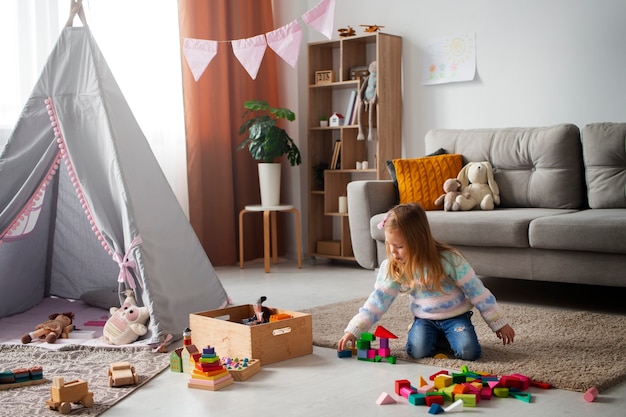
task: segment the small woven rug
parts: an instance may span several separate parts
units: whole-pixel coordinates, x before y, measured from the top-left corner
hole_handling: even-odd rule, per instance
[[[457,371],[465,364],[470,370],[487,372],[498,375],[520,373],[539,381],[547,382],[560,389],[583,392],[593,386],[601,391],[626,380],[626,316],[583,311],[500,303],[505,310],[516,333],[515,342],[511,345],[504,346],[476,312],[472,317],[482,348],[482,358],[473,362],[451,359],[424,358],[417,360],[409,358],[404,349],[408,325],[413,321],[408,306],[408,298],[400,296],[378,324],[395,334],[399,338],[389,340],[393,355],[400,359]],[[366,299],[360,298],[301,311],[312,314],[313,330],[313,344],[317,346],[335,348],[348,322],[358,311]]]
[[[116,403],[144,384],[169,366],[169,353],[154,353],[148,348],[119,348],[111,349],[87,346],[65,345],[61,350],[51,350],[29,345],[0,345],[0,369],[9,370],[39,366],[43,367],[43,376],[47,380],[44,384],[0,390],[0,416],[22,416],[51,415],[59,413],[47,408],[45,403],[50,397],[50,388],[54,376],[63,377],[65,382],[80,379],[87,381],[89,391],[94,393],[94,406],[87,408],[79,404],[73,404],[71,415],[98,416]],[[137,385],[118,387],[109,387],[107,371],[111,363],[127,360],[134,367],[140,379]]]

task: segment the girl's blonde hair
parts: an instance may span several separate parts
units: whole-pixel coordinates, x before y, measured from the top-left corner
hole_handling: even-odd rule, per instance
[[[404,289],[410,292],[417,284],[422,289],[442,291],[441,283],[446,278],[442,264],[441,251],[459,252],[452,247],[436,240],[432,235],[425,211],[421,205],[416,203],[399,204],[388,212],[382,224],[385,230],[393,230],[399,232],[403,237],[407,246],[408,256],[403,262],[395,260],[390,251],[389,244],[385,243],[388,260],[388,275]]]

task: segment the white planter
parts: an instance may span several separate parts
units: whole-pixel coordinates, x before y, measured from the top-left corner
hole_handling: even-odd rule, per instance
[[[276,206],[280,205],[280,197],[281,163],[259,163],[258,166],[259,180],[261,199],[261,206]]]

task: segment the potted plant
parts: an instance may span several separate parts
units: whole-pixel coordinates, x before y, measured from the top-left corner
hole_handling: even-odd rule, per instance
[[[296,144],[283,128],[278,126],[278,120],[283,119],[294,122],[296,116],[294,112],[286,108],[278,108],[270,106],[266,101],[258,100],[251,100],[244,103],[245,111],[242,116],[243,118],[250,117],[243,122],[238,131],[239,135],[247,134],[247,138],[238,146],[237,151],[247,147],[253,159],[259,161],[259,178],[261,190],[261,205],[266,206],[280,205],[280,164],[277,160],[286,155],[291,166],[301,165],[301,154]]]

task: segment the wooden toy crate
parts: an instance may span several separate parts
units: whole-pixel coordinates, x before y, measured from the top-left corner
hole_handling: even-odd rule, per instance
[[[217,354],[222,357],[259,358],[261,366],[276,362],[312,353],[312,318],[310,314],[271,308],[272,314],[290,314],[292,318],[273,322],[254,325],[241,324],[242,320],[252,317],[254,313],[253,306],[249,304],[190,314],[189,324],[192,331],[192,343],[200,349],[208,345],[215,348]]]

